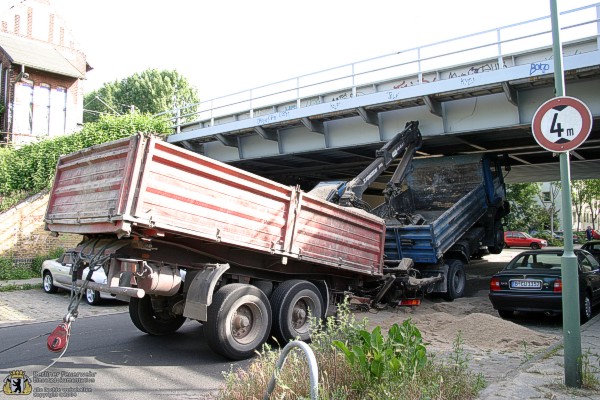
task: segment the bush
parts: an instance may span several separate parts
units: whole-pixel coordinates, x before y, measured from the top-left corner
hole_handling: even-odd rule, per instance
[[[91,146],[127,137],[140,132],[145,133],[166,134],[171,131],[167,120],[152,118],[151,116],[134,113],[117,117],[111,116],[102,116],[98,122],[84,124],[82,131],[66,136],[62,136],[44,140],[15,149],[0,149],[0,208],[0,212],[5,210],[14,205],[17,199],[21,200],[32,194],[39,192],[50,187],[54,177],[56,164],[59,157]]]

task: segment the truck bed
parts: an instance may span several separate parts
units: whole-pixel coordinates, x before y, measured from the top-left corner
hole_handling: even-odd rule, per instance
[[[160,237],[165,241],[179,236],[193,239],[199,248],[205,242],[218,243],[247,252],[249,257],[254,253],[285,257],[373,276],[381,276],[385,233],[384,220],[358,210],[341,207],[307,195],[296,188],[285,186],[167,143],[157,138],[138,135],[93,147],[60,158],[45,219],[47,229],[54,232],[86,234],[109,234],[121,237],[137,236]]]
[[[386,258],[390,260],[399,260],[406,257],[411,258],[417,263],[428,263],[435,264],[481,217],[487,210],[486,195],[480,163],[482,157],[478,155],[413,160],[413,171],[408,175],[406,180],[410,197],[410,209],[405,212],[412,214],[419,214],[424,217],[425,223],[421,225],[403,225],[392,220],[387,222],[387,229],[385,250]]]

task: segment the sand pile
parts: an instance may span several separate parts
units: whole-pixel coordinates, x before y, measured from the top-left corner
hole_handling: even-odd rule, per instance
[[[385,331],[395,323],[401,324],[404,320],[410,318],[420,330],[425,341],[429,343],[429,347],[433,349],[447,350],[452,348],[452,344],[460,334],[464,347],[477,351],[518,352],[526,349],[533,352],[556,342],[557,336],[539,333],[528,328],[498,317],[487,298],[481,297],[467,299],[463,298],[450,302],[425,301],[422,305],[413,309],[400,309],[383,311],[376,314],[362,313],[357,314],[357,318],[367,318],[371,327],[379,325]]]

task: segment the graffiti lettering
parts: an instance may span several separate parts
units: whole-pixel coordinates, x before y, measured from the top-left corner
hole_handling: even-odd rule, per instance
[[[542,74],[548,71],[550,67],[550,65],[546,63],[531,63],[530,66],[530,76],[536,73],[536,72],[540,72]]]
[[[467,87],[473,85],[475,82],[475,78],[473,77],[467,78],[461,77],[461,86]]]
[[[337,97],[332,99],[331,101],[337,101],[346,99],[351,98],[354,96],[350,93],[351,94],[346,93],[342,93]]]
[[[453,72],[449,72],[448,79],[459,77],[468,76],[476,74],[498,70],[502,68],[507,68],[506,64],[503,64],[501,68],[499,63],[488,63],[478,66],[472,66],[465,72],[459,72],[461,73]]]
[[[400,98],[401,96],[402,95],[396,92],[389,91],[385,94],[387,94],[388,100],[396,100]]]
[[[417,81],[412,81],[412,80],[407,83],[404,79],[400,84],[396,85],[393,86],[393,89],[398,89],[419,84],[419,82]],[[437,79],[437,77],[434,77],[432,81],[429,80],[424,78],[421,83],[426,83],[435,82]]]
[[[303,104],[302,107],[307,107],[320,104],[323,102],[319,99],[308,99],[310,100],[306,100]]]
[[[288,111],[296,109],[298,107],[295,105],[289,105],[284,107],[284,111]]]
[[[330,105],[331,109],[336,110],[338,110],[340,106],[340,102],[334,102],[336,103],[331,103]]]
[[[265,117],[258,117],[257,119],[257,123],[263,125],[261,124],[266,124],[274,122],[277,120],[277,116],[272,114]]]

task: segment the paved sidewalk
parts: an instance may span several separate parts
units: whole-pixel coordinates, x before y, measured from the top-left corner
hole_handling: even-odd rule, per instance
[[[35,289],[0,292],[0,328],[4,327],[50,321],[61,322],[69,306],[69,292],[62,290],[52,294],[45,293],[40,287]],[[128,304],[114,299],[104,299],[100,305],[90,306],[82,299],[79,308],[79,318],[126,312],[128,311]],[[0,281],[0,286],[31,284],[41,284],[41,278],[35,278],[30,280],[16,281]]]
[[[544,352],[523,365],[500,381],[491,384],[477,397],[482,400],[513,399],[553,399],[558,400],[581,399],[600,399],[600,389],[596,391],[568,388],[564,384],[564,349],[562,341],[558,344],[550,347]],[[581,340],[583,363],[590,373],[594,375],[596,380],[600,380],[600,314],[581,326]]]

